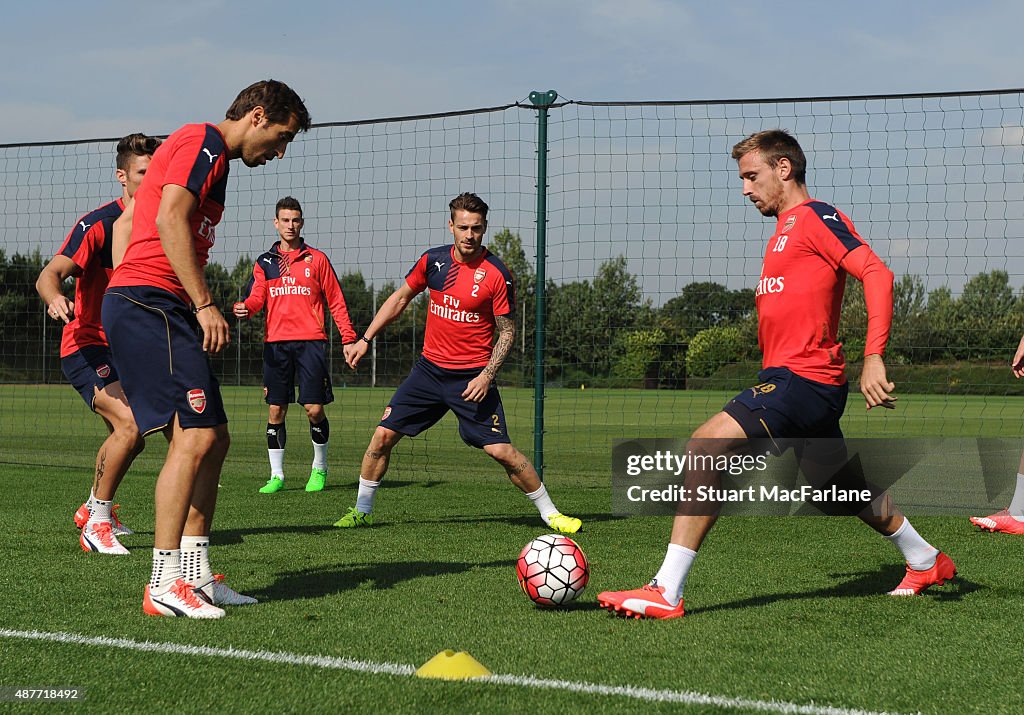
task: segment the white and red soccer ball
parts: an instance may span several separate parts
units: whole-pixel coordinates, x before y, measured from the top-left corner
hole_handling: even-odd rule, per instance
[[[554,534],[546,534],[529,542],[522,550],[516,562],[516,571],[519,584],[526,595],[538,605],[544,607],[555,607],[569,603],[583,591],[589,580],[589,565],[581,548],[570,537]]]

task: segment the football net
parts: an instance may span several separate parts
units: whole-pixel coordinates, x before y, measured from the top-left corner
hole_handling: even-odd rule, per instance
[[[326,252],[339,275],[358,332],[426,249],[449,242],[447,201],[463,191],[475,191],[491,206],[486,244],[505,259],[518,280],[517,343],[499,378],[515,443],[529,455],[532,439],[536,286],[537,154],[547,152],[546,355],[544,360],[546,475],[606,476],[613,438],[676,437],[686,434],[753,380],[759,365],[752,292],[772,225],[743,199],[730,147],[753,132],[777,126],[792,131],[808,154],[808,183],[812,196],[842,209],[897,276],[896,307],[887,363],[903,398],[897,411],[866,415],[852,396],[844,426],[848,434],[1016,436],[1022,389],[1007,367],[1024,327],[1024,94],[1015,90],[954,94],[715,102],[608,103],[561,100],[550,108],[547,147],[537,145],[537,111],[523,104],[436,115],[317,125],[290,146],[286,157],[257,170],[234,166],[207,277],[227,315],[246,284],[253,260],[276,240],[272,222],[275,202],[288,194],[303,203],[306,242]],[[47,318],[34,290],[35,277],[79,217],[120,194],[113,176],[115,139],[0,146],[0,187],[5,215],[0,288],[0,423],[6,463],[86,467],[105,431],[60,374],[60,326]],[[387,330],[356,374],[343,365],[339,335],[332,327],[332,470],[353,477],[366,443],[393,389],[407,373],[422,345],[425,308],[421,299]],[[224,389],[235,443],[229,458],[263,474],[266,412],[261,389],[262,320],[238,324],[231,317],[232,345],[212,360]],[[440,475],[449,468],[447,450],[458,438],[449,422],[400,447],[398,465]],[[866,320],[859,286],[849,286],[840,331],[855,380]],[[289,414],[289,451],[306,460],[305,417],[297,406]],[[125,133],[156,129],[125,126]]]

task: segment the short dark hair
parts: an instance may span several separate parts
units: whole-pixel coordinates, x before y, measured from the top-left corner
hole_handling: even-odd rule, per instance
[[[287,124],[293,114],[298,119],[300,131],[308,131],[311,126],[310,115],[301,98],[285,83],[271,79],[254,83],[241,91],[226,112],[225,118],[231,120],[240,120],[255,107],[262,106],[269,121],[273,123]]]
[[[745,155],[753,151],[758,151],[768,167],[775,168],[781,158],[789,159],[793,169],[793,179],[802,185],[806,185],[806,170],[807,164],[805,155],[798,141],[788,132],[782,129],[772,129],[758,132],[733,146],[731,157],[737,161]]]
[[[468,192],[464,192],[452,200],[449,205],[451,213],[452,220],[454,220],[456,211],[461,210],[482,215],[481,216],[486,220],[489,207],[480,197],[473,193]]]
[[[140,133],[132,133],[120,139],[116,149],[116,169],[127,171],[129,167],[132,156],[152,156],[161,143],[159,139]]]
[[[290,196],[286,196],[279,200],[276,205],[275,212],[275,218],[279,216],[281,210],[293,210],[299,212],[301,217],[302,211],[301,205],[298,200]]]

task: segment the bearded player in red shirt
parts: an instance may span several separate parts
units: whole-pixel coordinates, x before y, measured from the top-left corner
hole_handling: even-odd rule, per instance
[[[274,225],[281,240],[257,258],[244,300],[235,304],[233,312],[237,318],[244,319],[266,308],[264,359],[264,393],[269,409],[267,435],[271,477],[259,492],[276,493],[284,487],[284,454],[288,405],[296,400],[294,390],[296,379],[299,386],[298,402],[304,407],[309,421],[314,457],[305,492],[323,491],[328,468],[327,455],[330,425],[323,406],[334,400],[326,356],[327,342],[324,315],[325,302],[341,334],[346,359],[357,339],[337,275],[326,254],[306,244],[301,235],[304,222],[300,202],[288,195],[276,204]]]
[[[372,509],[377,488],[387,469],[392,449],[403,436],[415,436],[438,422],[450,409],[457,415],[461,439],[471,446],[480,448],[504,467],[511,481],[532,500],[546,524],[560,533],[575,533],[581,529],[581,520],[560,514],[533,466],[510,442],[495,378],[514,342],[514,279],[503,263],[481,245],[486,228],[487,204],[473,193],[463,193],[451,201],[449,227],[455,243],[427,250],[406,276],[405,283],[385,301],[348,359],[353,369],[366,353],[372,340],[402,313],[414,296],[428,288],[430,300],[422,353],[406,380],[401,384],[385,410],[362,461],[356,503],[334,526],[345,528],[363,527],[373,524]]]
[[[807,440],[843,444],[839,421],[845,408],[848,386],[844,371],[845,360],[836,334],[847,273],[862,281],[869,316],[860,387],[868,408],[894,408],[894,384],[888,381],[882,355],[891,327],[893,274],[857,234],[850,219],[830,205],[810,198],[805,182],[806,158],[796,139],[783,130],[767,130],[752,135],[732,148],[743,184],[743,192],[764,216],[777,217],[776,233],[769,239],[756,295],[763,366],[758,385],[738,395],[694,432],[691,445],[717,456],[732,453],[752,440]],[[715,523],[717,513],[692,513],[681,505],[676,515],[666,558],[651,583],[640,589],[599,593],[600,606],[628,616],[668,619],[684,616],[683,588],[702,541]],[[932,585],[940,585],[957,574],[952,560],[921,537],[883,491],[856,515],[897,547],[907,562],[905,578],[889,594],[895,596],[917,595]],[[686,480],[717,482],[717,473],[689,471]]]

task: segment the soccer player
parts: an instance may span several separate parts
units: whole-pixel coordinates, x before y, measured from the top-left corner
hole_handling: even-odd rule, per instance
[[[295,401],[294,385],[297,377],[299,386],[298,401],[304,408],[309,421],[314,454],[310,475],[305,487],[307,493],[323,490],[328,469],[327,456],[330,425],[323,406],[334,400],[326,357],[327,337],[324,324],[324,304],[328,306],[341,335],[346,357],[357,339],[336,273],[325,253],[306,244],[301,235],[304,222],[300,202],[289,196],[277,201],[274,225],[281,239],[256,260],[244,300],[235,304],[233,312],[238,319],[245,319],[266,307],[264,358],[264,395],[269,408],[267,431],[270,479],[259,491],[263,493],[275,493],[284,487],[285,420],[289,403]]]
[[[457,415],[461,439],[471,446],[480,448],[504,467],[512,483],[532,500],[547,525],[556,532],[575,533],[581,528],[581,520],[559,513],[530,461],[510,443],[500,396],[494,380],[514,342],[514,279],[504,264],[481,244],[486,228],[487,204],[473,193],[463,193],[450,202],[449,228],[455,242],[425,251],[407,275],[404,283],[381,306],[367,330],[353,350],[348,364],[354,368],[366,353],[372,340],[402,313],[415,296],[429,287],[430,302],[425,331],[423,352],[387,406],[362,460],[356,503],[334,526],[345,528],[369,526],[373,523],[372,509],[377,488],[388,467],[391,451],[403,436],[415,436],[438,422],[450,409]]]
[[[843,352],[837,340],[838,322],[847,273],[863,282],[868,315],[868,327],[860,388],[868,407],[894,408],[894,384],[888,381],[882,355],[891,326],[893,274],[857,234],[850,219],[831,205],[810,198],[805,182],[806,158],[798,142],[782,129],[755,133],[734,146],[732,156],[737,161],[744,194],[763,215],[777,218],[776,230],[768,242],[756,296],[763,364],[758,385],[739,394],[694,432],[692,444],[704,452],[726,454],[755,439],[830,438],[842,445],[839,421],[845,407],[848,389]],[[684,616],[683,588],[699,547],[716,520],[716,514],[695,514],[681,504],[676,514],[665,560],[650,584],[635,590],[601,592],[597,599],[604,608],[636,617],[675,618]],[[953,560],[926,542],[883,492],[857,516],[900,549],[908,565],[903,580],[889,595],[915,595],[956,575]],[[689,471],[687,481],[718,480],[718,473]]]
[[[126,395],[143,436],[162,430],[170,445],[156,484],[154,549],[151,582],[144,588],[143,611],[150,615],[220,618],[226,613],[218,605],[256,602],[228,588],[211,570],[208,558],[210,526],[214,515],[220,471],[229,445],[227,421],[218,383],[206,355],[218,353],[229,341],[228,325],[214,301],[202,273],[224,208],[230,159],[239,159],[252,168],[282,156],[298,131],[310,128],[309,113],[295,91],[277,80],[254,83],[238,95],[219,124],[189,124],[176,131],[160,146],[134,199],[131,235],[123,261],[116,267],[103,300],[102,317]]]
[[[973,524],[986,531],[1012,534],[1024,534],[1024,453],[1022,453],[1015,484],[1015,489],[1008,507],[987,517],[971,517],[970,520]],[[1011,364],[1011,369],[1016,378],[1024,377],[1024,337],[1022,337]]]
[[[120,216],[142,180],[160,140],[138,133],[123,137],[117,144],[115,176],[122,189],[121,197],[81,217],[57,253],[41,271],[35,285],[51,319],[64,322],[60,352],[62,372],[90,408],[103,419],[109,434],[97,452],[93,485],[89,498],[74,514],[74,524],[81,530],[79,541],[83,550],[115,555],[128,555],[129,551],[118,541],[117,536],[134,533],[117,518],[113,501],[116,490],[135,457],[142,451],[144,444],[127,401],[102,327],[100,314],[102,298],[113,270],[111,255],[113,222]],[[62,292],[62,283],[73,275],[76,279],[74,302]]]

